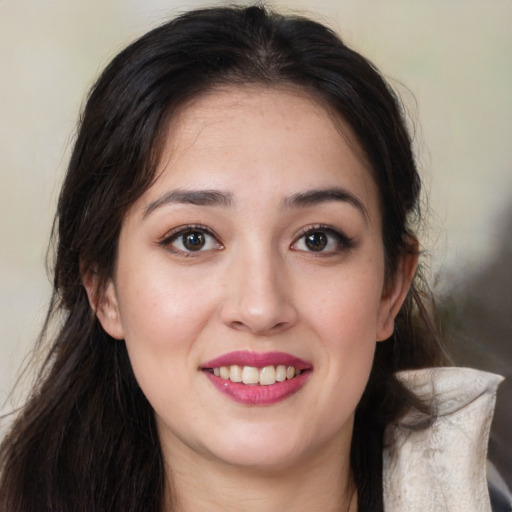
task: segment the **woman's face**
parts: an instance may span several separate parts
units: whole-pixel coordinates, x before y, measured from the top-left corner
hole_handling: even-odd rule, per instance
[[[321,453],[349,453],[354,410],[369,377],[376,341],[391,336],[394,318],[406,291],[414,263],[403,266],[393,285],[385,286],[378,191],[349,129],[329,116],[323,107],[305,94],[253,87],[212,92],[188,105],[171,122],[155,183],[137,200],[125,218],[120,235],[116,271],[96,312],[106,330],[116,338],[124,338],[137,381],[154,409],[164,454],[191,454],[211,460],[254,467],[283,467],[305,461]]]

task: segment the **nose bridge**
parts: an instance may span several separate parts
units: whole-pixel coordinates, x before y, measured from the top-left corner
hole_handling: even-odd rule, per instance
[[[297,316],[293,299],[290,279],[287,271],[285,262],[276,249],[269,243],[247,243],[238,248],[233,255],[230,265],[228,278],[229,284],[226,289],[222,311],[223,321],[231,327],[261,335],[277,332],[288,328],[295,323]]]

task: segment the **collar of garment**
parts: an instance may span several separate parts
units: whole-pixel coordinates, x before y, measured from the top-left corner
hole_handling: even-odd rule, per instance
[[[491,511],[486,474],[487,447],[497,388],[503,378],[497,375],[472,369],[447,367],[405,371],[397,373],[397,378],[418,396],[432,405],[433,415],[427,415],[412,409],[396,423],[387,427],[384,438],[383,472],[384,509],[388,512],[487,512]]]

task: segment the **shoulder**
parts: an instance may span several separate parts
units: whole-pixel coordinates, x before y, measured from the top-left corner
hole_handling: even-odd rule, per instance
[[[431,403],[433,412],[430,416],[412,409],[396,423],[389,426],[385,431],[383,462],[383,482],[385,511],[390,512],[409,510],[421,510],[425,512],[491,512],[491,508],[486,473],[487,446],[497,387],[503,379],[498,375],[465,368],[431,368],[401,372],[397,376],[409,389],[422,399]]]

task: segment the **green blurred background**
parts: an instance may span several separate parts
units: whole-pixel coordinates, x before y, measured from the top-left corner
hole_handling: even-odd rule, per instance
[[[429,206],[427,225],[421,235],[431,282],[439,298],[440,317],[445,336],[456,363],[498,372],[509,378],[500,388],[490,450],[491,458],[511,486],[512,480],[512,29],[512,2],[508,0],[403,0],[397,1],[291,0],[266,3],[281,10],[309,14],[340,32],[345,41],[371,59],[398,89],[408,107]],[[44,317],[50,291],[44,261],[58,190],[74,136],[76,118],[88,88],[112,56],[137,36],[183,10],[212,3],[153,0],[0,0],[0,412],[11,409],[13,401],[5,402]]]

